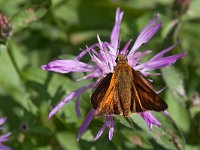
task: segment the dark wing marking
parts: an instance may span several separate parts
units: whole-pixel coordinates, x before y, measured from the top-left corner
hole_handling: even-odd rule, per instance
[[[133,74],[134,81],[133,82],[132,87],[134,90],[134,97],[133,108],[133,112],[139,112],[149,110],[159,111],[163,111],[167,109],[168,106],[167,105],[164,100],[163,100],[156,94],[155,90],[151,84],[146,77],[134,70],[132,70]]]
[[[131,112],[144,112],[145,110],[141,104],[140,100],[139,95],[135,87],[134,83],[132,83],[133,85],[132,86],[132,90],[131,105]]]

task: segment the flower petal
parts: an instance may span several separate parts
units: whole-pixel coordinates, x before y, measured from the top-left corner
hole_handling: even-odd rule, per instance
[[[103,76],[102,72],[99,70],[98,69],[94,70],[91,74],[88,74],[81,78],[76,81],[79,81],[85,79],[95,78],[99,78]]]
[[[83,56],[84,56],[88,53],[93,49],[96,47],[98,47],[96,46],[100,44],[98,43],[96,43],[91,46],[82,51],[82,52],[74,59],[79,61]]]
[[[147,71],[159,69],[164,67],[169,66],[175,63],[176,61],[177,60],[185,56],[188,53],[180,53],[182,54],[171,55],[173,56],[164,57],[158,60],[149,61],[145,63],[143,63],[133,68],[137,70],[141,70],[144,69],[142,70]]]
[[[124,47],[120,52],[120,54],[125,54],[123,55],[127,56],[128,50],[129,45],[130,45],[132,40],[129,40]]]
[[[114,131],[114,122],[113,118],[114,117],[110,118],[110,124],[109,128],[110,126],[109,133],[109,140],[111,141],[113,137]]]
[[[118,49],[119,34],[120,26],[123,15],[123,12],[120,11],[120,8],[117,8],[115,20],[115,24],[112,31],[110,38],[110,42],[115,51]],[[116,55],[116,53],[112,53],[110,54]]]
[[[5,117],[1,117],[0,120],[0,125],[4,124],[6,122],[7,118]]]
[[[53,108],[49,114],[49,118],[50,118],[60,109],[67,103],[71,100],[73,99],[71,98],[77,97],[81,96],[79,95],[81,94],[87,90],[88,89],[96,85],[96,82],[93,83],[89,85],[78,89],[70,93],[57,105]]]
[[[160,122],[154,117],[150,111],[146,112],[144,112],[140,113],[140,115],[145,121],[150,130],[152,129],[153,125],[155,125],[159,127],[161,126]]]
[[[157,60],[163,57],[163,55],[172,50],[176,45],[172,45],[172,46],[165,49],[160,52],[153,57],[150,61]]]
[[[106,128],[107,127],[106,123],[104,123],[100,130],[98,132],[94,139],[96,141],[102,134]]]
[[[78,117],[79,119],[81,116],[81,114],[79,106],[80,99],[80,95],[78,96],[77,96],[75,104],[75,108],[76,114]]]
[[[10,150],[12,149],[8,147],[4,145],[3,146],[3,142],[5,142],[9,139],[8,138],[11,134],[11,132],[9,132],[0,136],[0,150]],[[0,130],[4,128],[1,126],[2,125],[6,122],[7,118],[5,117],[0,117]]]
[[[0,136],[0,143],[5,142],[9,139],[8,138],[11,134],[11,132],[7,133],[3,135]]]
[[[164,115],[169,116],[171,114],[167,111],[169,110],[165,110],[163,113]]]
[[[133,67],[137,64],[138,64],[140,59],[146,55],[152,52],[153,51],[147,50],[143,52],[137,51],[139,52],[137,52],[132,55],[128,55],[127,57],[129,65]]]
[[[113,59],[116,57],[111,55],[112,54],[107,53],[104,51],[98,51],[100,52],[92,55],[91,54],[91,58],[94,63],[96,63],[97,68],[104,74],[106,74],[113,71],[114,61]]]
[[[157,22],[156,24],[156,21],[159,15],[156,15],[143,29],[142,31],[137,38],[132,48],[131,47],[131,51],[129,53],[130,55],[134,53],[140,46],[148,42],[160,28],[161,26],[161,22]]]
[[[0,150],[13,150],[11,148],[6,146],[2,144],[0,144]]]
[[[105,116],[104,119],[104,123],[101,128],[98,132],[94,139],[95,140],[96,140],[101,136],[104,131],[106,127],[109,127],[109,132],[108,136],[110,141],[111,141],[113,136],[114,130],[114,123],[113,116]]]
[[[90,123],[94,117],[95,112],[94,108],[93,110],[92,108],[86,116],[83,122],[78,131],[77,141],[79,141],[80,137],[84,132],[87,128]]]
[[[166,85],[165,87],[164,87],[161,89],[157,91],[156,90],[156,94],[158,94],[164,91],[167,87]]]
[[[43,65],[42,64],[41,69],[51,71],[62,73],[77,72],[92,72],[94,68],[92,65],[89,65],[85,63],[81,62],[77,60],[57,60],[50,62],[46,65]]]
[[[97,34],[97,37],[99,44],[98,46],[100,50],[98,53],[96,50],[91,51],[95,54],[93,55],[91,55],[91,59],[94,56],[96,56],[101,63],[97,62],[96,62],[98,67],[102,69],[100,70],[103,70],[103,73],[106,74],[113,71],[113,66],[116,65],[115,62],[116,56],[117,56],[119,52],[118,48],[116,51],[116,49],[112,47],[112,45],[106,42],[102,42],[99,36]],[[99,64],[103,64],[104,65],[99,65]]]

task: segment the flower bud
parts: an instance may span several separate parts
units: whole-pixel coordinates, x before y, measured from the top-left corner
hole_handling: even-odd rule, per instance
[[[11,30],[12,31],[11,25],[8,20],[7,17],[0,13],[0,37],[6,39],[4,38],[8,38],[11,34]]]

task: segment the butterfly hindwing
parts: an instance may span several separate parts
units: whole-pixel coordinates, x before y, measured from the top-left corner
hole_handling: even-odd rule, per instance
[[[134,70],[132,70],[134,78],[134,80],[132,84],[134,91],[134,97],[133,108],[133,112],[140,112],[148,110],[161,111],[165,111],[163,110],[167,109],[167,104],[160,98],[151,84],[145,76],[144,76],[140,73]],[[139,103],[139,107],[138,105]]]

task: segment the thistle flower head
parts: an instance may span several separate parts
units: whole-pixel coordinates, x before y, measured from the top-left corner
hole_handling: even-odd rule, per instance
[[[41,68],[44,70],[57,72],[61,73],[78,72],[85,72],[86,74],[82,79],[96,78],[96,82],[76,90],[70,93],[50,112],[49,117],[50,118],[67,103],[74,98],[76,98],[76,105],[75,109],[78,116],[80,116],[80,111],[78,106],[79,102],[80,95],[87,90],[96,86],[100,79],[101,79],[107,74],[113,71],[116,65],[115,61],[119,53],[126,54],[129,65],[136,70],[141,72],[145,76],[151,75],[149,71],[159,69],[163,67],[169,66],[175,63],[179,59],[185,56],[185,53],[178,54],[169,56],[163,56],[168,52],[176,46],[169,47],[161,51],[148,61],[143,63],[140,62],[140,59],[151,52],[150,50],[142,51],[137,51],[141,46],[149,41],[161,27],[161,22],[157,20],[160,15],[157,15],[144,27],[142,31],[138,36],[134,44],[131,47],[131,40],[127,42],[127,43],[121,51],[119,51],[120,47],[119,35],[121,20],[122,22],[123,12],[118,8],[116,12],[115,23],[112,31],[110,37],[110,42],[102,41],[98,35],[97,36],[98,42],[90,46],[85,49],[77,56],[73,59],[69,60],[57,60],[50,62],[46,65],[42,65]],[[109,139],[111,140],[113,136],[114,130],[114,120],[112,116],[104,116],[104,123],[102,127],[96,135],[95,140],[99,138],[107,126],[109,129]],[[160,126],[160,123],[149,111],[147,112],[140,113],[140,115],[145,121],[150,130],[153,125]],[[94,117],[95,111],[93,108],[88,114],[79,129],[77,141],[80,137]],[[80,61],[86,54],[90,54],[92,64],[90,64]]]

